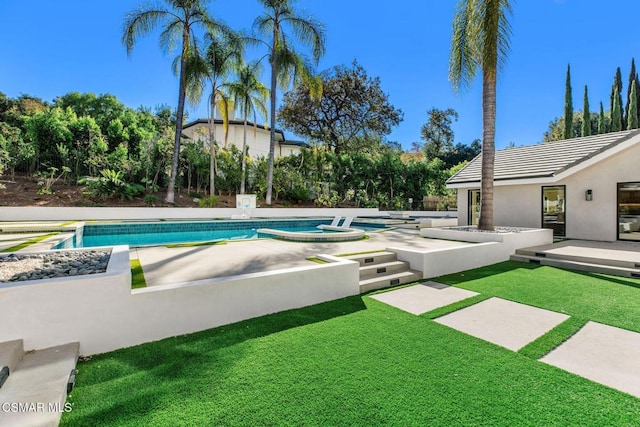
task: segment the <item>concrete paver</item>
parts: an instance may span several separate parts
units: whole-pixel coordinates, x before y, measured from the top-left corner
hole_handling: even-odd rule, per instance
[[[476,304],[441,317],[434,321],[476,337],[493,343],[511,350],[516,351],[543,335],[568,318],[568,315],[554,312],[494,297]]]
[[[371,296],[372,298],[382,302],[413,314],[419,315],[427,312],[468,298],[479,294],[478,293],[450,286],[439,284],[435,282],[427,282],[420,284],[383,293]]]
[[[545,356],[540,361],[557,367],[640,398],[640,333],[630,331],[589,321],[583,328],[561,345]]]

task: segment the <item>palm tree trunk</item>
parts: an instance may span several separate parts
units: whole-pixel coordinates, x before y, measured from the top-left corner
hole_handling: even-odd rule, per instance
[[[483,69],[483,93],[482,97],[483,111],[483,129],[482,152],[481,187],[481,199],[480,214],[478,228],[481,230],[488,230],[490,231],[494,229],[494,175],[495,141],[496,105],[496,76],[495,72],[489,72]]]
[[[277,81],[276,74],[275,49],[271,55],[271,81],[270,104],[270,137],[269,162],[267,176],[267,189],[265,201],[267,205],[271,205],[272,201],[273,174],[274,164],[275,140],[275,122],[276,100],[276,93]]]
[[[177,178],[180,151],[185,99],[185,83],[186,78],[185,73],[186,53],[189,35],[186,24],[183,33],[183,43],[180,67],[179,84],[179,94],[178,105],[176,115],[176,126],[174,146],[172,161],[171,172],[165,202],[172,204],[175,204],[175,190]]]
[[[246,158],[245,153],[246,149],[247,129],[247,117],[246,113],[244,119],[243,139],[241,163],[241,180],[240,193],[245,195],[245,183],[246,177],[245,179],[246,169]]]
[[[210,196],[215,196],[216,155],[215,148],[215,89],[213,89],[211,96],[211,102],[209,122],[210,155]],[[212,87],[215,88],[215,84],[215,80]]]

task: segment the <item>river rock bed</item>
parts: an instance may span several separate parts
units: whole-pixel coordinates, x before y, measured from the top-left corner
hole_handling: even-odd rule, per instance
[[[89,250],[87,251],[55,251],[46,253],[28,254],[12,254],[0,256],[0,282],[12,282],[74,276],[101,273],[105,273],[110,258],[111,250]]]

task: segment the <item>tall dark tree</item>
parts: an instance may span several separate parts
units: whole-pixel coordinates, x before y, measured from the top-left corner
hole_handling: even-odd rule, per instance
[[[509,49],[509,39],[512,31],[508,19],[512,12],[510,0],[459,0],[454,18],[452,44],[450,59],[449,77],[455,89],[470,83],[479,69],[482,73],[482,102],[483,120],[481,179],[481,204],[478,228],[482,230],[494,230],[493,198],[495,146],[496,100],[497,73],[506,60]]]
[[[393,127],[398,125],[402,120],[402,111],[393,107],[381,87],[379,78],[370,78],[362,66],[355,61],[351,67],[337,66],[320,74],[322,82],[322,98],[318,100],[313,98],[308,84],[303,82],[285,95],[282,105],[277,114],[278,120],[287,129],[314,142],[323,144],[331,148],[337,153],[344,151],[354,152],[363,148],[359,142],[366,141],[374,141],[378,138],[368,138],[368,136],[384,137],[390,133]]]
[[[313,60],[317,63],[324,54],[325,50],[325,34],[323,25],[310,16],[304,17],[293,6],[294,0],[260,0],[264,8],[264,13],[256,18],[253,25],[255,31],[262,35],[264,39],[260,40],[268,49],[267,57],[271,68],[270,87],[270,140],[269,161],[267,175],[267,187],[265,201],[267,205],[271,205],[272,199],[275,146],[276,100],[278,86],[286,87],[292,76],[310,75],[311,73],[301,54],[297,52],[291,43],[295,38],[301,43],[311,48]],[[318,88],[313,92],[318,93]]]
[[[617,67],[612,86],[610,100],[610,109],[612,116],[612,131],[614,131],[613,114],[615,102],[619,103],[621,115],[620,122],[620,130],[624,129],[624,111],[622,110],[624,106],[622,98],[622,92],[623,88],[622,77],[620,67]]]
[[[620,131],[623,129],[622,118],[622,112],[621,97],[617,86],[614,85],[613,103],[613,107],[611,113],[611,131],[614,132]]]
[[[598,126],[597,131],[598,129],[598,134],[603,134],[607,133],[606,123],[606,119],[604,111],[602,102],[600,102],[600,109],[598,119]]]
[[[628,115],[629,119],[627,125],[627,129],[631,130],[638,128],[638,111],[637,94],[638,90],[635,78],[631,85],[630,100],[630,104],[628,108]]]
[[[629,115],[629,111],[631,103],[631,91],[633,82],[636,80],[637,76],[634,57],[633,59],[632,57],[630,70],[628,80],[627,95],[625,108],[624,115],[624,122],[628,124],[630,119]]]
[[[570,65],[568,65],[567,68],[565,88],[565,95],[564,118],[564,138],[569,139],[574,137],[573,132],[573,113],[572,92],[570,70]]]
[[[452,150],[454,141],[454,133],[451,127],[452,123],[458,120],[458,113],[451,108],[445,110],[441,110],[436,108],[432,108],[427,113],[429,117],[427,122],[421,127],[421,137],[424,142],[423,151],[427,160],[441,157],[443,153],[447,152]]]
[[[583,112],[583,116],[581,134],[582,137],[591,136],[591,114],[589,110],[588,91],[587,85],[585,85],[584,89]]]
[[[177,179],[186,92],[186,64],[191,52],[198,49],[195,31],[198,27],[203,28],[211,28],[218,25],[208,14],[205,7],[207,0],[165,0],[165,5],[160,4],[156,5],[147,4],[140,8],[131,11],[125,16],[122,42],[125,46],[128,54],[132,53],[135,43],[139,37],[147,35],[153,31],[160,23],[164,24],[160,36],[161,47],[167,51],[172,50],[174,42],[180,40],[179,67],[178,71],[179,85],[178,101],[174,145],[170,177],[165,202],[174,204],[175,196],[175,188]]]

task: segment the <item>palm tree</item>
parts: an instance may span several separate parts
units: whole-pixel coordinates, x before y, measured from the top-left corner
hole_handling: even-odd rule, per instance
[[[247,125],[249,114],[253,113],[255,125],[256,121],[256,111],[261,113],[265,119],[268,115],[266,104],[266,99],[269,92],[265,85],[259,81],[258,76],[261,72],[259,64],[241,66],[238,72],[237,80],[229,83],[225,85],[235,104],[240,110],[244,121],[243,126],[242,162],[241,167],[241,180],[240,193],[245,195],[246,155]]]
[[[227,144],[228,122],[228,113],[230,109],[230,100],[223,88],[223,83],[233,69],[237,68],[242,61],[244,50],[243,38],[225,26],[219,25],[215,30],[207,32],[205,36],[206,46],[204,56],[192,55],[189,59],[187,66],[187,98],[192,105],[198,105],[207,82],[210,86],[210,93],[208,97],[209,113],[208,121],[210,148],[210,195],[215,195],[215,177],[216,173],[215,158],[215,112],[217,107],[221,113],[225,135],[225,148]]]
[[[210,18],[204,4],[209,0],[164,0],[165,5],[146,5],[130,12],[125,16],[122,42],[125,46],[128,56],[132,53],[135,43],[139,37],[149,34],[162,22],[163,26],[160,36],[161,47],[166,51],[172,51],[178,41],[180,41],[179,70],[179,88],[175,138],[170,178],[165,201],[169,203],[174,203],[177,174],[183,123],[186,83],[185,69],[188,57],[198,49],[195,31],[198,27],[214,28],[219,24]]]
[[[481,196],[481,206],[478,228],[484,230],[494,230],[493,213],[493,191],[495,144],[496,96],[496,85],[498,72],[506,60],[509,49],[509,41],[511,30],[508,18],[512,12],[509,0],[459,0],[453,24],[452,46],[450,60],[449,77],[455,89],[470,84],[479,68],[482,70],[482,91],[483,127],[482,150]]]
[[[267,55],[271,69],[270,86],[270,140],[269,163],[267,177],[266,205],[271,205],[275,144],[276,96],[278,84],[283,87],[287,87],[292,78],[310,78],[311,74],[310,69],[303,59],[290,42],[286,30],[290,31],[301,44],[311,47],[313,60],[316,64],[324,54],[325,46],[325,34],[323,25],[311,17],[303,17],[292,7],[293,0],[260,0],[265,9],[264,13],[256,18],[253,25],[255,31],[263,36],[266,40],[260,40],[268,49]],[[314,88],[318,88],[317,79]]]

